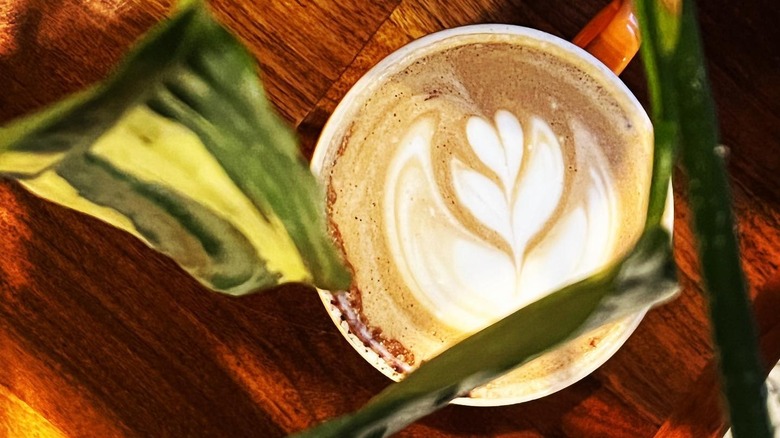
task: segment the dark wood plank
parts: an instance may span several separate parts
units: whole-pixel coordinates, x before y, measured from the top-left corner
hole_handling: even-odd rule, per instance
[[[158,1],[149,1],[143,8],[124,2],[93,2],[87,5],[75,0],[32,0],[20,2],[3,2],[0,6],[0,88],[0,120],[5,121],[79,90],[105,77],[126,51],[132,42],[151,26],[165,15],[168,6]]]
[[[399,0],[355,1],[338,2],[332,1],[279,1],[241,2],[225,0],[212,2],[213,9],[226,25],[244,41],[259,61],[268,93],[283,115],[292,122],[297,124],[340,74],[397,4]]]

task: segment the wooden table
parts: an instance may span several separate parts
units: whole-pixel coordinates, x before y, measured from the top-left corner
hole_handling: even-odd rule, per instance
[[[358,408],[389,383],[357,355],[333,326],[312,289],[290,286],[239,299],[208,292],[170,261],[129,236],[94,219],[42,201],[7,179],[0,181],[0,436],[244,436],[271,437],[284,435]],[[565,390],[538,401],[501,408],[449,407],[406,429],[400,436],[582,436],[586,437],[715,436],[724,430],[702,283],[698,273],[682,175],[678,171],[675,190],[675,250],[683,291],[677,300],[651,312],[621,351],[593,375]],[[317,136],[335,105],[361,74],[388,53],[415,38],[440,29],[471,23],[498,22],[530,26],[570,39],[606,1],[434,0],[222,0],[211,3],[217,16],[245,42],[259,61],[271,100],[301,136],[303,152],[310,154]],[[767,366],[780,358],[780,227],[780,51],[780,2],[700,2],[701,25],[722,127],[722,141],[730,147],[730,171],[745,267],[759,327],[761,347]],[[103,78],[137,37],[169,12],[169,1],[6,0],[0,3],[0,123],[14,118]],[[641,64],[635,60],[621,77],[644,103],[646,93]]]

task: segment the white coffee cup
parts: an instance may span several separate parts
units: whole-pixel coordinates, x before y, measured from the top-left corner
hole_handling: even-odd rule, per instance
[[[616,353],[640,323],[647,309],[617,321],[568,343],[552,352],[530,362],[501,378],[473,392],[470,396],[456,399],[453,403],[474,406],[496,406],[523,402],[543,397],[573,384],[597,369]],[[341,138],[346,127],[366,100],[387,77],[417,59],[424,53],[449,39],[474,35],[518,35],[534,39],[562,50],[589,65],[592,72],[596,72],[601,80],[607,81],[613,92],[620,92],[649,126],[650,122],[641,105],[618,77],[597,59],[582,49],[564,40],[537,30],[516,26],[496,24],[486,24],[460,27],[431,34],[414,41],[392,53],[371,69],[352,87],[335,110],[325,127],[318,142],[311,163],[312,171],[317,175],[321,174],[325,161],[332,158],[338,142],[333,140]],[[390,378],[397,381],[403,378],[403,374],[392,367],[376,352],[380,345],[366,345],[363,340],[368,336],[356,336],[344,320],[351,318],[333,304],[336,297],[332,292],[320,290],[320,295],[329,315],[350,344],[372,365]],[[670,189],[664,220],[665,226],[671,231],[673,215]]]

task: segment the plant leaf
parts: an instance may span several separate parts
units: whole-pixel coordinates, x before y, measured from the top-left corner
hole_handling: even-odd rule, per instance
[[[723,147],[718,145],[718,127],[704,62],[694,3],[690,1],[682,2],[682,9],[669,9],[657,5],[665,2],[637,0],[635,4],[642,24],[641,30],[650,44],[643,46],[642,57],[648,71],[648,82],[653,100],[655,124],[664,128],[655,132],[661,144],[674,144],[679,136],[682,162],[688,178],[689,201],[694,215],[694,229],[697,236],[699,259],[708,296],[713,332],[719,355],[719,363],[734,436],[757,438],[774,436],[767,411],[763,371],[758,354],[756,331],[741,265],[734,225],[728,181],[723,160]],[[667,150],[664,156],[655,160],[671,168],[671,152]],[[679,35],[668,29],[679,29]]]
[[[419,418],[447,405],[450,401],[540,355],[552,347],[621,317],[666,300],[673,296],[677,289],[674,264],[671,255],[670,236],[662,227],[656,226],[647,230],[632,252],[620,263],[590,278],[568,286],[516,312],[455,345],[423,365],[400,382],[390,386],[355,413],[331,421],[294,436],[299,437],[376,437],[390,435]]]
[[[350,279],[327,233],[319,188],[298,151],[295,138],[274,113],[261,88],[252,59],[235,39],[216,23],[199,0],[184,4],[173,18],[157,27],[134,50],[107,81],[58,103],[48,109],[0,128],[0,173],[16,178],[32,191],[48,199],[95,216],[132,233],[169,256],[208,287],[232,294],[243,294],[289,281],[313,282],[316,286],[335,290],[347,287]]]

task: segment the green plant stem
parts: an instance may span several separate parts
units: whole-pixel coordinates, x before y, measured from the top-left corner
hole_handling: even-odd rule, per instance
[[[655,122],[660,126],[675,125],[679,127],[682,164],[687,174],[689,200],[693,213],[700,262],[708,297],[715,342],[718,350],[719,363],[734,436],[755,438],[772,437],[764,391],[764,375],[759,359],[755,331],[744,275],[741,268],[728,182],[724,164],[725,148],[719,145],[717,121],[704,63],[694,1],[684,1],[679,21],[680,35],[674,50],[666,51],[657,44],[661,37],[662,22],[669,19],[655,3],[639,0],[635,4],[643,26],[641,30],[646,38],[642,54],[648,73]]]
[[[764,390],[764,374],[759,360],[754,323],[741,266],[731,207],[731,198],[724,163],[723,148],[718,146],[716,117],[701,54],[698,31],[694,17],[695,9],[692,2],[687,2],[683,12],[684,23],[681,43],[679,49],[675,83],[680,95],[681,138],[686,146],[682,153],[683,164],[688,174],[689,201],[694,213],[700,261],[710,300],[710,310],[716,343],[719,349],[720,366],[732,423],[734,437],[771,437]]]

